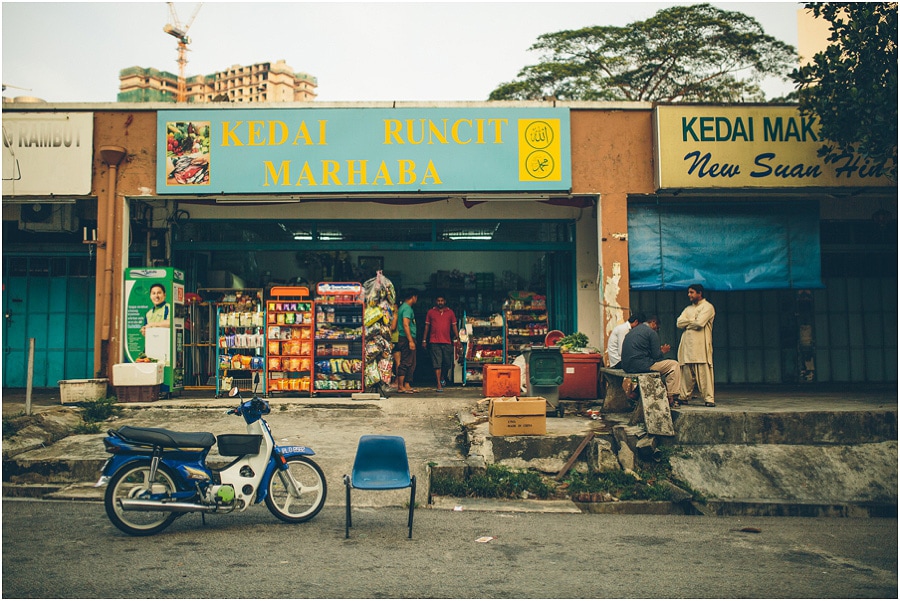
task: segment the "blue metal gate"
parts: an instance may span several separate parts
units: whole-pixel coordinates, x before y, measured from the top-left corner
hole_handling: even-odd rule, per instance
[[[59,380],[93,378],[95,284],[94,265],[89,257],[5,256],[3,260],[3,353],[2,384],[3,388],[24,388],[27,383],[29,338],[35,338],[34,376],[33,387],[56,387]]]

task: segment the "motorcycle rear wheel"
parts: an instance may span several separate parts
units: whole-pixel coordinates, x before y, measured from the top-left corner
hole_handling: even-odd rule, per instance
[[[113,475],[107,486],[104,501],[107,516],[116,527],[129,535],[140,536],[154,535],[166,528],[179,517],[177,513],[162,511],[124,511],[118,503],[118,499],[129,499],[142,498],[152,492],[157,495],[163,493],[172,495],[176,492],[175,477],[165,465],[159,465],[152,487],[149,481],[150,469],[150,462],[146,461],[128,465]]]
[[[321,510],[324,505],[327,494],[327,484],[321,468],[313,461],[305,457],[294,457],[287,460],[288,470],[300,489],[300,497],[293,496],[285,479],[289,477],[284,470],[276,468],[272,473],[268,483],[268,493],[265,499],[266,504],[271,513],[281,520],[290,523],[301,523],[310,520]]]

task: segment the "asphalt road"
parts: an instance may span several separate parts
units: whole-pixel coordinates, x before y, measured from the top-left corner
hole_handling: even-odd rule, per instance
[[[697,516],[640,516],[529,514],[418,509],[412,541],[406,538],[405,509],[355,510],[351,538],[345,541],[343,508],[328,506],[311,522],[299,525],[282,524],[259,505],[242,514],[208,517],[204,527],[198,514],[187,515],[158,536],[134,539],[116,530],[106,518],[102,504],[3,499],[2,593],[4,598],[656,598],[898,598],[897,519],[834,518],[716,518]]]

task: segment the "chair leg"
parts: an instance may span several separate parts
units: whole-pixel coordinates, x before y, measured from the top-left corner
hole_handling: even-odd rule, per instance
[[[416,477],[412,475],[411,482],[411,490],[409,508],[409,512],[408,525],[409,531],[408,538],[412,538],[413,521],[414,515],[415,504],[416,482]]]
[[[351,526],[351,485],[349,477],[345,475],[344,477],[344,481],[346,489],[346,498],[345,521],[345,538],[349,538],[349,530]]]

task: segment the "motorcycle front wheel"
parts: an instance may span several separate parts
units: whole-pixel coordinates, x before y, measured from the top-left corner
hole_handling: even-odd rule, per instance
[[[324,475],[320,467],[313,461],[305,457],[294,457],[287,460],[287,470],[276,468],[271,475],[268,484],[268,493],[265,499],[266,504],[271,513],[281,520],[290,523],[301,523],[312,519],[324,505],[327,493],[327,487]],[[293,495],[290,479],[294,482],[300,496]]]
[[[163,511],[125,511],[119,504],[119,499],[136,499],[149,498],[151,494],[158,496],[162,494],[171,495],[176,492],[175,479],[170,470],[164,465],[159,466],[154,481],[150,483],[150,461],[127,465],[112,476],[107,486],[104,500],[107,516],[114,525],[122,531],[130,535],[140,536],[153,535],[165,529],[177,518],[179,514]]]

